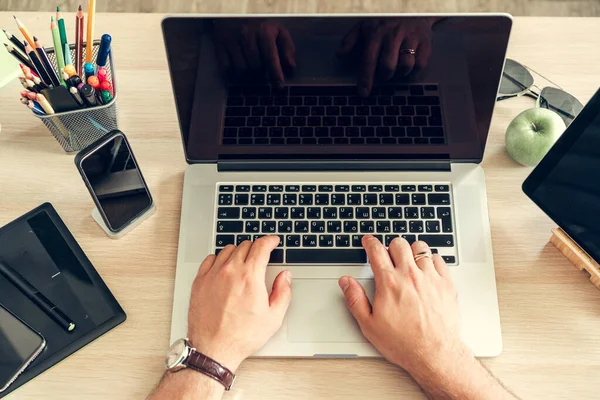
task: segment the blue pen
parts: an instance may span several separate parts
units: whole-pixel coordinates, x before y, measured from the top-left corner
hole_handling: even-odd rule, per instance
[[[108,54],[110,53],[110,48],[112,39],[109,34],[103,34],[100,41],[100,45],[97,56],[96,61],[96,69],[101,67],[105,67],[107,63]]]

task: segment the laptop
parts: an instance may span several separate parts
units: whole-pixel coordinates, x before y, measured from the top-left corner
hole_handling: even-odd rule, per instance
[[[372,234],[387,246],[398,235],[411,242],[423,240],[448,263],[458,290],[464,340],[478,357],[498,356],[502,345],[484,172],[481,165],[502,71],[512,22],[507,14],[399,15],[224,15],[170,16],[163,20],[162,27],[186,160],[190,164],[185,173],[171,334],[171,340],[186,336],[188,305],[192,283],[202,259],[228,245],[269,235],[279,235],[280,245],[271,255],[266,281],[269,291],[274,277],[285,268],[293,272],[293,299],[280,331],[254,356],[263,357],[381,357],[366,340],[347,309],[336,279],[346,274],[359,279],[372,299],[375,287],[369,261],[360,244],[362,235]]]

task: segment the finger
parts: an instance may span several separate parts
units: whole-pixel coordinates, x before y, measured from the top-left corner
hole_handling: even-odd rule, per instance
[[[424,257],[417,261],[416,260],[416,264],[423,272],[430,273],[435,270],[432,259],[428,257]],[[420,253],[431,252],[430,248],[425,242],[421,241],[417,241],[412,244],[412,250],[415,257]]]
[[[277,43],[279,50],[283,57],[284,62],[291,68],[296,68],[295,55],[295,45],[289,31],[282,27],[279,30],[279,34],[277,39]]]
[[[339,279],[338,283],[344,294],[346,300],[346,304],[348,308],[361,327],[367,322],[371,314],[371,304],[362,285],[352,277],[344,276]]]
[[[428,64],[429,58],[431,56],[432,48],[431,42],[427,39],[423,39],[416,50],[415,67],[421,69],[425,68]]]
[[[284,78],[280,60],[276,43],[276,37],[267,32],[262,34],[258,41],[264,63],[266,66],[271,82],[280,87],[283,87]]]
[[[378,61],[383,39],[382,34],[375,30],[374,30],[371,37],[367,43],[363,52],[358,84],[359,95],[365,97],[369,95],[372,89],[374,76]]]
[[[392,34],[388,35],[384,41],[383,48],[381,54],[380,66],[383,79],[388,80],[392,78],[395,74],[398,62],[400,47],[404,39],[405,31],[399,28],[397,28]]]
[[[279,273],[273,283],[272,291],[269,297],[269,302],[271,309],[273,309],[276,314],[276,318],[280,323],[282,321],[288,308],[292,298],[291,280],[292,276],[291,272],[286,270]]]
[[[246,261],[248,255],[250,250],[253,245],[253,242],[249,240],[245,240],[240,244],[237,247],[233,252],[230,257],[230,260],[234,260],[243,263]]]
[[[203,262],[201,264],[199,268],[197,276],[203,276],[207,274],[213,267],[215,263],[217,257],[213,254],[207,256]]]
[[[376,238],[370,235],[365,235],[362,239],[362,244],[366,252],[376,280],[378,276],[380,276],[383,270],[393,271],[394,267],[388,252],[381,242]]]
[[[279,236],[267,236],[259,239],[254,242],[245,260],[250,268],[254,268],[263,275],[266,273],[266,269],[271,253],[279,244]]]
[[[414,69],[415,61],[416,54],[412,55],[407,53],[405,54],[400,54],[398,60],[398,66],[397,68],[402,76],[407,76]],[[415,50],[415,54],[418,46],[418,40],[414,37],[408,37],[405,38],[401,46],[400,53],[404,49],[411,49]]]
[[[348,54],[354,49],[357,44],[360,34],[361,26],[361,22],[355,24],[351,30],[343,37],[340,45],[336,53],[339,56],[343,56]]]
[[[247,66],[246,61],[242,53],[241,47],[236,43],[228,48],[228,53],[233,64],[235,70],[238,75],[244,75],[247,71]]]
[[[260,57],[256,36],[245,33],[242,37],[241,42],[241,46],[242,52],[247,62],[247,65],[251,70],[256,71],[261,69],[262,63]]]
[[[446,278],[450,276],[449,269],[446,263],[443,259],[439,254],[434,254],[433,257],[433,262],[435,269],[439,275]]]
[[[389,255],[393,262],[395,269],[404,274],[408,274],[408,271],[412,268],[416,268],[414,261],[413,251],[408,241],[401,237],[396,237],[398,238],[393,239],[389,246],[388,251]]]
[[[236,246],[229,244],[231,245],[228,245],[220,251],[216,258],[215,262],[211,270],[215,270],[218,269],[228,261]]]

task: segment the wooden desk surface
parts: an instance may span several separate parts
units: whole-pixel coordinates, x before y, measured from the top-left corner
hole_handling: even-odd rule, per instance
[[[91,219],[92,202],[75,168],[72,156],[65,155],[46,129],[18,100],[21,87],[16,80],[0,91],[0,226],[48,200],[53,204],[129,316],[125,323],[13,393],[11,399],[143,399],[163,374],[163,355],[168,346],[179,227],[180,207],[185,165],[159,23],[163,15],[98,14],[96,33],[111,32],[119,86],[119,126],[129,137],[159,208],[154,216],[120,240],[110,240]],[[504,347],[503,355],[483,362],[509,387],[524,398],[597,398],[600,379],[600,292],[548,242],[553,223],[523,195],[519,186],[531,170],[515,164],[504,150],[504,132],[511,119],[523,109],[535,106],[532,99],[505,100],[497,105],[483,165],[486,173]],[[418,387],[406,374],[382,360],[248,360],[241,367],[236,387],[227,399],[374,399],[423,398]],[[508,56],[528,65],[558,83],[585,103],[600,84],[600,58],[599,53],[600,19],[552,18],[516,18]],[[18,17],[44,42],[50,44],[49,13],[18,13]],[[1,12],[0,27],[16,31],[11,13]],[[68,32],[74,32],[73,14],[66,14]]]

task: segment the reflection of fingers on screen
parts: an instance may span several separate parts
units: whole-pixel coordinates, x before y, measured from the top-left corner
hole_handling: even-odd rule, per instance
[[[292,68],[296,68],[295,55],[295,45],[291,36],[289,32],[284,28],[280,28],[278,37],[277,42],[279,48],[287,65]]]

